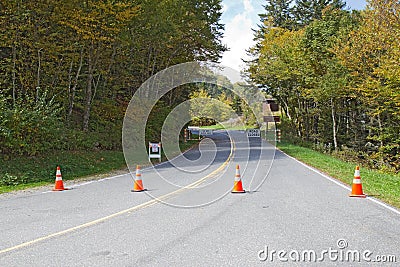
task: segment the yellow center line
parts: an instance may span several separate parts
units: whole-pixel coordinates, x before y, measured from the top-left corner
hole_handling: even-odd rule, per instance
[[[182,188],[181,188],[182,190],[195,188],[199,185],[206,181],[208,179],[215,176],[216,175],[224,169],[229,162],[233,157],[233,154],[236,149],[235,143],[233,139],[230,153],[224,163],[221,164],[221,166],[206,176],[193,183]],[[174,193],[178,191],[180,191],[179,190],[172,192]]]
[[[51,234],[11,247],[1,250],[0,251],[0,255],[5,253],[23,248],[53,238],[67,234],[75,231],[89,227],[124,214],[151,206],[155,204],[159,203],[173,195],[177,194],[188,189],[192,189],[199,185],[209,178],[214,176],[218,173],[223,170],[232,158],[233,154],[235,150],[235,144],[232,139],[232,144],[230,153],[228,157],[222,165],[218,168],[206,176],[193,183],[174,191],[157,198],[151,200],[146,202],[124,210],[118,212],[86,223]]]

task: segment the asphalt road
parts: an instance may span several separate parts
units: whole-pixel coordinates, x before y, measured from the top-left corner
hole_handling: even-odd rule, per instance
[[[400,266],[400,213],[372,199],[350,198],[348,188],[307,167],[256,138],[251,138],[249,143],[244,132],[235,131],[230,133],[220,132],[202,141],[198,150],[193,150],[157,167],[144,169],[141,177],[148,192],[130,192],[133,186],[132,176],[124,175],[87,183],[74,185],[72,190],[60,192],[42,191],[24,192],[0,196],[0,266],[280,266],[337,266],[364,266],[369,265]],[[231,194],[236,164],[240,165],[244,187],[248,192],[244,194]],[[374,263],[375,259],[398,262]]]

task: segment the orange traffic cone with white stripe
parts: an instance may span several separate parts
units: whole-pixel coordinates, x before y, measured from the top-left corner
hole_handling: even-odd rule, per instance
[[[53,191],[61,191],[68,190],[68,188],[64,188],[63,182],[62,179],[61,171],[59,166],[57,166],[56,175],[55,183],[55,187],[54,187]]]
[[[348,196],[353,197],[360,197],[365,198],[366,196],[363,192],[361,179],[359,166],[356,166],[352,187],[352,191],[350,195]]]
[[[239,165],[236,165],[236,169],[234,185],[232,192],[233,193],[245,193],[245,190],[243,188],[240,174],[240,170]]]
[[[139,165],[137,165],[136,170],[136,172],[134,182],[134,188],[130,191],[135,192],[139,192],[146,191],[146,189],[144,189],[142,180],[141,175],[141,170]]]

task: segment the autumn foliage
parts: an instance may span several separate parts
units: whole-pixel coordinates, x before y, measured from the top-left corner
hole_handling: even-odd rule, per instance
[[[220,0],[195,1],[189,0],[176,1],[130,0],[83,0],[27,1],[12,0],[0,2],[0,111],[0,153],[7,157],[42,154],[52,149],[65,150],[120,149],[122,122],[125,110],[132,96],[142,83],[157,72],[175,64],[196,60],[218,60],[225,47],[221,42],[223,27],[219,22],[222,7]],[[177,88],[162,99],[158,107],[172,108],[184,99],[188,99],[189,92]],[[154,129],[149,129],[150,136],[159,126],[160,116],[155,116]]]
[[[256,58],[248,63],[247,73],[251,79],[280,102],[284,116],[282,127],[287,138],[309,144],[321,150],[331,151],[348,159],[365,162],[372,167],[399,172],[400,168],[400,8],[399,0],[369,0],[365,11],[351,11],[341,8],[340,1],[297,1],[294,7],[289,4],[294,1],[272,0],[267,3],[281,2],[286,5],[284,16],[274,19],[280,13],[271,5],[267,5],[266,13],[262,18],[263,23],[256,35],[257,45],[248,51]],[[307,21],[298,19],[299,2],[304,4],[300,8],[311,2],[326,2],[321,14]]]

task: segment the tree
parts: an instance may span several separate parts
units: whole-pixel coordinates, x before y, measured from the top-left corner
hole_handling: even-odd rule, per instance
[[[332,139],[334,149],[337,150],[339,146],[338,134],[339,122],[345,120],[340,120],[337,116],[346,116],[346,112],[339,112],[339,110],[346,111],[346,105],[343,109],[342,106],[350,103],[345,100],[350,98],[350,93],[346,89],[349,73],[347,69],[340,64],[332,50],[333,45],[340,42],[347,34],[357,26],[357,19],[352,16],[350,12],[337,9],[332,6],[329,6],[323,10],[322,19],[315,20],[305,28],[305,33],[302,44],[304,48],[313,71],[312,76],[315,81],[315,85],[312,90],[313,99],[320,110],[330,106],[330,110],[326,112],[322,112],[322,114],[329,114],[331,119]]]
[[[332,146],[336,150],[347,147],[361,153],[368,153],[366,163],[378,168],[392,168],[399,171],[400,165],[400,137],[400,68],[398,64],[400,57],[398,40],[400,39],[400,2],[393,0],[369,0],[367,10],[361,12],[355,11],[351,12],[342,10],[344,4],[340,1],[302,1],[298,0],[293,11],[298,19],[299,27],[294,31],[272,26],[266,28],[256,47],[252,48],[257,59],[248,63],[248,74],[250,79],[278,100],[286,117],[282,125],[290,137],[295,135],[303,141],[312,141],[319,147],[326,147],[329,151]]]
[[[330,6],[335,9],[343,9],[347,4],[341,0],[296,0],[296,5],[293,12],[296,22],[298,26],[303,27],[311,23],[313,20],[322,18],[323,11],[326,7]]]
[[[396,168],[400,167],[400,161],[398,157],[399,149],[400,115],[400,104],[399,91],[400,81],[399,77],[400,69],[399,65],[394,62],[399,62],[400,58],[398,41],[400,37],[400,23],[399,19],[400,11],[400,2],[393,0],[369,0],[367,10],[362,13],[362,22],[360,28],[350,34],[346,43],[338,44],[335,48],[335,52],[342,64],[346,66],[352,73],[352,81],[351,86],[360,101],[364,115],[363,121],[365,126],[368,130],[368,141],[380,147],[379,156],[381,162],[386,161]]]
[[[270,21],[269,25],[273,27],[278,27],[288,29],[292,29],[294,25],[294,21],[293,17],[291,3],[292,5],[293,0],[267,0],[265,6],[264,5],[265,13],[263,14],[259,14],[262,23],[260,27],[261,29],[265,29],[264,21]]]
[[[293,129],[297,129],[296,133],[300,138],[303,134],[304,116],[302,107],[308,94],[303,89],[309,87],[308,81],[305,77],[310,77],[311,68],[305,59],[305,55],[301,46],[301,40],[304,33],[302,30],[298,31],[291,31],[280,28],[272,28],[265,34],[264,39],[261,44],[260,54],[258,60],[249,64],[248,72],[250,79],[261,87],[269,94],[278,99],[284,112],[294,125]]]
[[[190,114],[192,117],[192,121],[195,125],[204,126],[212,124],[216,122],[223,122],[231,118],[233,111],[231,107],[232,102],[228,98],[226,94],[222,90],[216,97],[211,97],[209,93],[211,85],[205,84],[199,84],[199,90],[192,92],[190,95],[191,102],[190,103]]]
[[[315,20],[305,27],[296,31],[291,31],[277,27],[269,28],[260,44],[259,55],[256,61],[250,63],[248,71],[250,78],[280,102],[283,111],[288,118],[288,122],[293,125],[287,129],[294,129],[297,136],[307,141],[313,140],[315,142],[332,143],[336,150],[339,146],[338,134],[339,122],[344,121],[337,114],[342,107],[342,103],[347,96],[346,86],[349,73],[345,67],[341,66],[331,50],[332,46],[353,29],[355,22],[349,12],[338,9],[328,5],[323,11],[321,19]]]
[[[66,140],[64,146],[68,149],[91,148],[92,144],[101,142],[104,148],[115,148],[120,146],[119,134],[125,109],[137,88],[151,76],[169,66],[195,60],[205,60],[218,61],[226,47],[222,44],[223,26],[220,22],[221,10],[221,0],[194,1],[190,0],[177,1],[163,0],[159,1],[147,0],[103,0],[29,1],[11,0],[0,3],[0,37],[3,42],[0,46],[0,89],[4,97],[4,105],[8,112],[12,109],[21,110],[18,105],[35,108],[31,101],[38,102],[44,93],[62,107],[61,112],[57,114],[64,127],[63,136],[57,136],[56,140]],[[171,108],[183,101],[187,100],[192,88],[188,86],[182,86],[163,97],[163,105],[158,106],[160,112]],[[113,138],[105,141],[102,135]],[[26,122],[20,120],[21,126]]]
[[[100,68],[109,65],[104,63],[105,58],[102,58],[106,50],[110,49],[121,31],[128,22],[137,14],[138,8],[137,6],[120,1],[104,1],[88,0],[83,2],[79,1],[77,2],[71,1],[69,5],[65,4],[57,7],[56,12],[64,15],[59,21],[59,23],[71,28],[79,37],[86,53],[87,67],[87,75],[84,105],[83,124],[83,130],[88,132],[89,126],[89,121],[94,92],[98,84],[95,79],[96,74],[98,79],[103,75],[105,70]]]

